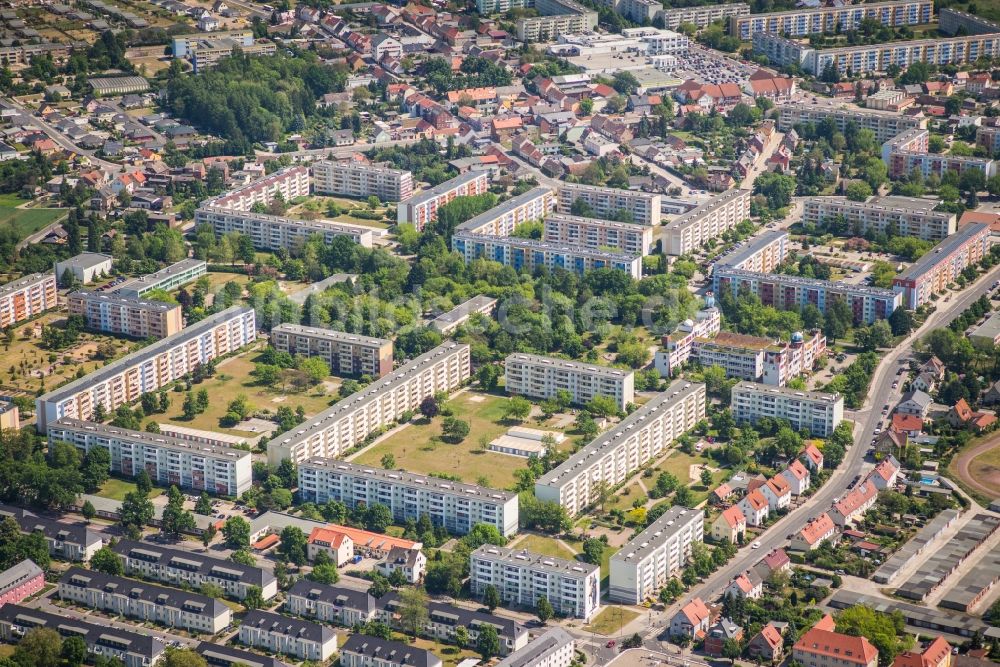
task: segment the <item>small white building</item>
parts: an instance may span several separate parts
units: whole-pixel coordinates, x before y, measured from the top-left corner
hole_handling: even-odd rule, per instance
[[[61,262],[56,262],[54,268],[56,281],[62,284],[62,279],[67,270],[72,274],[76,282],[85,285],[91,283],[97,278],[110,275],[112,271],[113,258],[109,255],[98,253],[84,252]]]
[[[526,458],[535,455],[541,458],[547,451],[546,436],[550,436],[557,445],[565,440],[565,435],[561,432],[536,429],[525,427],[512,427],[507,433],[498,437],[489,443],[488,450],[499,453]]]

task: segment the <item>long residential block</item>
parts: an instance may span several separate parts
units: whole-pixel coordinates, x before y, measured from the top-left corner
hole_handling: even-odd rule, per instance
[[[487,316],[492,316],[497,307],[497,299],[483,295],[478,295],[443,313],[429,322],[428,326],[443,335],[449,335],[476,314]]]
[[[248,613],[241,623],[238,638],[243,644],[276,653],[290,655],[299,659],[321,662],[328,660],[337,650],[337,636],[331,629],[316,623],[261,610],[253,610]]]
[[[255,311],[251,307],[234,306],[204,319],[173,335],[155,342],[36,399],[36,429],[43,434],[50,423],[64,417],[91,420],[97,405],[103,404],[106,414],[111,414],[118,407],[139,399],[142,394],[155,391],[193,371],[198,366],[235,351],[253,342],[256,336]]]
[[[785,34],[795,38],[817,33],[831,33],[858,29],[864,19],[874,19],[883,25],[896,26],[925,24],[933,21],[934,5],[932,0],[895,0],[897,1],[832,7],[809,8],[731,17],[729,33],[745,41],[750,40],[754,34],[761,32]]]
[[[820,225],[842,216],[851,235],[863,235],[870,231],[898,236],[914,237],[924,240],[940,241],[954,233],[956,229],[956,216],[952,213],[934,210],[938,202],[933,200],[894,196],[882,197],[874,196],[863,202],[854,201],[838,196],[809,197],[804,204],[803,222]]]
[[[358,633],[351,636],[340,649],[339,662],[340,667],[441,667],[442,663],[441,659],[429,651],[412,646],[408,643],[371,636]]]
[[[127,281],[116,288],[112,293],[121,297],[131,299],[139,299],[152,290],[159,290],[170,291],[196,280],[207,273],[207,263],[203,260],[187,258],[152,273]]]
[[[615,219],[620,212],[624,211],[631,214],[633,223],[648,226],[654,226],[660,223],[661,209],[661,196],[658,194],[604,187],[568,183],[560,185],[558,209],[560,213],[571,214],[573,204],[580,199],[591,208],[595,217],[606,219]]]
[[[277,350],[307,357],[319,357],[326,361],[334,375],[369,375],[373,377],[381,377],[392,371],[393,359],[393,345],[391,340],[353,334],[329,329],[284,323],[272,328],[271,337],[272,344]]]
[[[1000,33],[989,34],[954,36],[856,46],[847,46],[817,50],[809,49],[805,56],[803,69],[818,76],[831,67],[843,76],[849,73],[864,75],[874,72],[884,72],[892,64],[904,69],[917,62],[924,62],[936,66],[955,65],[961,66],[970,64],[982,57],[991,58],[1000,55]]]
[[[188,550],[174,549],[144,542],[121,540],[112,547],[123,563],[126,574],[134,575],[168,584],[199,589],[205,584],[212,584],[221,588],[225,594],[241,600],[245,598],[250,587],[258,587],[265,601],[277,595],[277,581],[270,572],[257,567],[243,565],[232,561],[194,553]]]
[[[620,410],[624,410],[627,404],[634,402],[634,372],[615,368],[539,355],[520,353],[514,353],[505,358],[505,388],[508,393],[540,399],[552,398],[561,390],[569,392],[573,403],[584,405],[598,396],[612,397]]]
[[[732,412],[736,422],[742,424],[747,423],[756,424],[761,418],[782,419],[789,421],[794,430],[807,430],[815,437],[829,437],[843,418],[844,399],[840,394],[799,390],[745,381],[741,381],[732,388]]]
[[[996,164],[992,159],[980,157],[938,154],[929,152],[929,132],[925,129],[910,129],[887,141],[882,146],[882,159],[886,163],[890,178],[897,179],[916,172],[927,178],[933,175],[942,177],[949,171],[953,171],[960,175],[965,171],[974,170],[982,171],[986,179],[996,174]]]
[[[703,28],[717,21],[724,21],[732,17],[750,15],[750,6],[745,3],[727,3],[723,4],[696,6],[677,8],[663,8],[660,12],[666,29],[677,30],[682,23],[691,23],[699,28]]]
[[[406,223],[413,224],[418,231],[437,219],[437,212],[440,207],[457,197],[482,194],[488,191],[489,180],[485,172],[471,171],[441,183],[429,189],[411,196],[399,202],[397,209],[397,221],[401,224]]]
[[[384,202],[399,202],[411,196],[413,191],[412,172],[352,161],[320,161],[312,164],[313,189],[316,194],[345,196],[357,198],[376,196]]]
[[[30,275],[0,286],[0,327],[7,327],[36,316],[47,310],[57,306],[57,284],[56,277],[50,273],[39,273]]]
[[[782,310],[800,310],[807,305],[816,306],[823,314],[834,300],[843,299],[850,306],[855,324],[871,324],[892,314],[903,302],[901,295],[892,290],[781,274],[741,270],[717,265],[713,273],[714,290],[717,294],[724,289],[730,290],[734,295],[749,293],[758,296],[764,306],[772,306]]]
[[[353,242],[363,247],[372,247],[374,235],[370,229],[362,226],[323,220],[314,220],[308,221],[241,210],[223,208],[206,203],[195,211],[195,221],[197,225],[205,224],[210,225],[218,237],[233,232],[239,233],[249,237],[255,248],[266,250],[290,249],[315,236],[321,237],[327,246],[336,238],[343,236],[350,237]]]
[[[101,535],[90,530],[82,523],[66,523],[50,518],[37,515],[25,509],[9,505],[0,505],[0,520],[9,517],[16,521],[22,534],[41,533],[44,537],[48,546],[50,555],[59,559],[71,561],[88,561],[103,544]]]
[[[612,488],[624,481],[646,463],[665,452],[671,443],[706,415],[706,389],[704,384],[677,380],[610,430],[600,435],[561,464],[538,479],[535,484],[535,495],[539,500],[556,502],[565,508],[570,515],[574,516],[596,501],[598,487],[603,483]]]
[[[540,597],[546,597],[557,614],[587,620],[591,619],[600,608],[600,566],[552,557],[530,552],[491,545],[483,545],[470,555],[470,587],[472,595],[482,598],[487,586],[494,586],[503,602],[531,608],[535,607]]]
[[[606,248],[633,255],[645,256],[649,254],[653,241],[653,230],[650,226],[555,213],[546,216],[544,221],[543,240],[550,243],[577,245],[595,249]]]
[[[674,505],[638,535],[625,544],[610,559],[609,599],[624,604],[640,604],[645,600],[655,597],[672,576],[678,575],[690,558],[693,544],[704,541],[704,511]]]
[[[231,645],[222,645],[205,641],[198,644],[194,649],[197,654],[204,658],[210,667],[289,667],[286,663],[275,658],[237,648]]]
[[[470,377],[470,345],[448,342],[416,358],[361,390],[342,400],[294,429],[272,439],[268,444],[268,460],[276,466],[286,457],[297,463],[313,457],[338,457],[362,441],[378,429],[396,422],[404,413],[418,410],[421,400],[440,392],[448,392],[458,387]]]
[[[180,305],[157,301],[150,301],[101,292],[78,290],[68,295],[69,314],[83,317],[87,328],[108,333],[138,338],[148,338],[163,339],[178,332],[184,327]]]
[[[435,525],[440,525],[457,534],[465,534],[480,522],[495,526],[505,537],[514,534],[518,526],[518,496],[514,493],[420,475],[401,470],[388,470],[372,466],[364,466],[334,459],[316,457],[301,462],[298,467],[299,493],[304,500],[321,504],[331,500],[340,501],[350,508],[360,505],[382,504],[390,509],[395,520],[402,522],[427,515]]]
[[[780,230],[768,230],[750,239],[746,244],[733,250],[730,254],[719,259],[717,265],[727,266],[736,269],[769,273],[775,271],[787,256],[789,241],[787,232]]]
[[[463,233],[510,236],[521,223],[542,219],[556,208],[556,196],[550,187],[537,187],[511,198],[457,226],[455,231]]]
[[[110,471],[131,478],[144,469],[156,483],[228,496],[239,497],[252,487],[251,453],[244,450],[200,443],[169,436],[69,418],[62,418],[49,425],[48,436],[50,442],[60,441],[70,443],[84,454],[97,447],[108,450],[111,460]]]
[[[517,36],[520,41],[530,41],[535,42],[552,40],[561,34],[576,34],[584,32],[592,32],[597,26],[599,13],[571,0],[535,0],[535,5],[541,15],[517,19],[515,27]]]
[[[215,634],[228,627],[232,619],[232,612],[228,606],[214,598],[196,593],[164,587],[80,567],[72,567],[59,580],[58,589],[59,599],[111,614],[186,630],[196,633]]]
[[[88,653],[93,657],[113,658],[119,660],[127,667],[151,667],[164,655],[165,646],[161,641],[148,633],[120,629],[105,622],[92,622],[15,604],[7,604],[0,607],[0,638],[6,643],[17,643],[34,628],[49,628],[64,636],[80,636],[86,644]]]
[[[778,123],[779,130],[783,132],[793,129],[795,125],[802,123],[818,123],[826,118],[832,119],[842,133],[850,126],[860,129],[868,129],[874,132],[879,143],[886,142],[907,130],[925,128],[927,120],[886,111],[845,109],[828,107],[814,107],[806,105],[788,103],[776,106],[780,111]]]
[[[750,217],[751,190],[741,189],[732,189],[714,196],[699,206],[664,225],[661,233],[664,251],[671,255],[683,255],[693,252],[709,240],[715,238]]]
[[[947,286],[955,281],[966,267],[979,263],[989,251],[991,244],[990,226],[979,223],[969,223],[962,226],[957,233],[949,237],[934,247],[913,264],[893,279],[893,289],[902,296],[905,307],[914,309],[930,301],[933,296],[946,290]]]
[[[286,202],[300,196],[308,196],[310,187],[309,168],[299,165],[284,168],[229,191],[211,200],[215,206],[236,210],[248,211],[256,204],[268,205],[279,196]]]
[[[517,237],[464,233],[456,233],[452,239],[453,250],[461,254],[466,263],[482,258],[498,262],[519,271],[533,271],[543,268],[551,270],[564,269],[581,275],[588,271],[605,268],[624,271],[637,280],[642,277],[642,256],[589,248],[584,246],[555,243]]]

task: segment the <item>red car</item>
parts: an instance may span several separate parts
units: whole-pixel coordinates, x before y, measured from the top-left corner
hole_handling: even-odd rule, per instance
[[[616,640],[611,640],[607,642],[606,647],[607,648],[614,648],[616,644]]]

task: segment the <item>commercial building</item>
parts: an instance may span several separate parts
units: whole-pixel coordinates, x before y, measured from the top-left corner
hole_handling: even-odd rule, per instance
[[[91,78],[87,80],[88,84],[92,87],[93,91],[96,96],[118,96],[141,93],[149,90],[149,83],[143,76],[123,76],[121,77],[111,77]]]
[[[457,534],[465,534],[479,522],[495,526],[505,537],[514,534],[518,526],[518,499],[515,493],[421,475],[401,470],[388,470],[372,466],[363,466],[340,460],[316,457],[301,462],[298,467],[299,493],[305,501],[323,504],[332,499],[341,502],[350,508],[377,503],[387,506],[392,512],[394,519],[401,522],[427,515],[435,525],[440,525]]]
[[[577,515],[596,500],[596,490],[604,481],[610,489],[621,483],[647,462],[665,452],[671,443],[705,416],[706,404],[705,384],[677,380],[610,430],[600,435],[571,456],[563,463],[538,479],[535,484],[535,495],[539,500],[555,502],[566,508],[571,517]]]
[[[835,299],[844,299],[852,309],[854,323],[871,324],[880,319],[885,319],[903,304],[902,296],[893,290],[779,274],[739,270],[717,265],[713,273],[714,288],[717,294],[723,289],[728,289],[735,295],[747,292],[758,296],[764,306],[772,306],[782,310],[800,310],[807,305],[815,305],[822,313]]]
[[[0,606],[7,604],[17,604],[26,598],[42,591],[45,584],[45,576],[43,571],[39,566],[29,559],[25,559],[0,573]]]
[[[704,511],[674,505],[645,529],[620,548],[610,559],[609,600],[634,605],[655,597],[672,576],[678,575],[690,558],[693,544],[704,540]]]
[[[853,201],[845,197],[834,196],[808,197],[804,203],[803,222],[819,226],[842,217],[851,235],[861,236],[869,232],[919,238],[923,240],[940,241],[956,232],[956,217],[953,213],[934,210],[939,201],[925,199],[894,196],[872,196],[863,202]]]
[[[831,616],[827,615],[812,628],[805,632],[794,645],[792,651],[792,659],[807,667],[876,667],[878,661],[878,650],[864,637],[843,634],[835,631],[835,624]]]
[[[171,291],[196,280],[207,273],[207,263],[203,260],[187,258],[155,272],[127,281],[116,288],[113,293],[124,298],[139,299],[151,290],[158,290]]]
[[[111,275],[112,270],[113,258],[109,255],[98,253],[84,252],[66,260],[54,263],[54,271],[57,282],[63,282],[63,276],[68,270],[77,283],[84,285],[88,284],[98,277]]]
[[[271,343],[278,351],[287,352],[293,356],[320,357],[328,364],[333,375],[368,375],[374,377],[381,377],[392,371],[393,361],[393,344],[391,340],[353,334],[329,329],[284,323],[272,328]]]
[[[766,273],[774,272],[785,259],[787,255],[789,241],[787,232],[780,230],[767,230],[755,236],[743,245],[734,249],[717,260],[716,264],[737,269]]]
[[[534,5],[540,16],[521,18],[516,22],[516,33],[519,40],[536,42],[553,40],[559,35],[593,31],[597,26],[599,13],[572,0],[535,0]]]
[[[395,169],[348,160],[349,161],[320,161],[312,164],[313,189],[316,194],[345,196],[356,198],[378,197],[382,202],[399,202],[411,196],[413,192],[413,179],[410,171]]]
[[[516,270],[532,272],[543,267],[550,270],[565,269],[581,275],[588,271],[603,268],[610,268],[624,271],[637,280],[642,277],[642,260],[641,256],[565,244],[561,244],[516,237],[464,233],[458,232],[452,238],[453,250],[459,253],[467,263],[479,258],[484,258],[512,267]]]
[[[320,624],[257,609],[249,611],[241,623],[238,636],[240,642],[246,645],[277,653],[293,656],[299,659],[321,662],[328,660],[337,651],[337,637],[333,630]]]
[[[569,391],[573,403],[584,406],[597,396],[605,396],[613,399],[620,410],[624,410],[627,404],[634,402],[634,372],[621,369],[533,354],[515,353],[505,357],[505,388],[508,393],[540,399],[552,398],[559,391]]]
[[[714,196],[706,202],[664,225],[661,233],[664,251],[671,255],[685,255],[693,252],[711,239],[717,239],[721,234],[750,217],[751,190],[732,189]]]
[[[664,347],[655,353],[654,366],[660,373],[662,377],[671,377],[676,370],[690,359],[696,338],[712,338],[721,331],[721,314],[714,304],[714,298],[710,294],[706,299],[706,307],[696,313],[695,318],[686,320],[677,326],[676,330],[662,337],[661,343]]]
[[[447,342],[416,358],[361,390],[342,400],[282,436],[272,439],[268,444],[268,460],[276,466],[286,457],[297,463],[313,457],[337,457],[361,442],[377,429],[395,422],[407,411],[416,411],[424,398],[455,389],[470,377],[470,345]]]
[[[112,548],[122,561],[126,573],[176,586],[185,586],[199,590],[203,584],[215,584],[228,596],[243,600],[250,587],[259,587],[263,599],[268,600],[277,594],[277,581],[270,572],[257,567],[248,566],[228,560],[195,553],[189,550],[174,549],[148,543],[129,540],[120,540]]]
[[[750,40],[754,34],[762,32],[787,35],[793,37],[802,37],[818,33],[838,33],[858,29],[865,18],[874,19],[883,25],[896,26],[925,24],[933,21],[933,0],[896,0],[887,2],[829,7],[808,8],[731,17],[729,23],[729,34],[735,36],[744,41]]]
[[[5,328],[22,321],[30,319],[49,309],[57,307],[57,282],[55,276],[51,274],[36,273],[0,286],[0,328]]]
[[[570,667],[574,660],[576,644],[574,638],[567,632],[559,627],[553,627],[533,640],[521,649],[509,655],[498,663],[495,667]]]
[[[989,224],[969,223],[964,225],[954,234],[937,245],[904,271],[893,278],[893,290],[902,296],[905,307],[914,309],[930,301],[933,295],[944,292],[948,286],[956,281],[963,269],[979,263],[990,249],[991,244]]]
[[[557,614],[588,620],[596,614],[600,607],[600,566],[492,545],[483,545],[470,555],[470,592],[481,599],[487,586],[494,586],[503,602],[534,608],[540,597],[546,597]]]
[[[290,249],[315,236],[321,237],[325,245],[329,245],[336,237],[347,236],[355,243],[363,247],[372,247],[374,235],[371,229],[362,226],[325,220],[301,220],[241,210],[229,209],[203,204],[195,213],[195,224],[206,224],[211,226],[218,237],[235,231],[248,237],[255,248],[266,250]]]
[[[85,525],[65,523],[49,518],[40,516],[22,508],[9,505],[0,505],[0,519],[10,517],[16,521],[22,534],[40,533],[44,536],[51,556],[58,559],[70,561],[88,561],[103,544],[101,535],[88,529]]]
[[[732,387],[732,413],[737,422],[755,424],[763,417],[788,420],[795,430],[807,430],[815,437],[829,437],[843,418],[843,396],[833,393],[803,391],[743,381]]]
[[[340,667],[441,667],[442,663],[441,659],[429,651],[414,647],[407,643],[356,633],[349,638],[340,649],[339,660]]]
[[[165,587],[73,566],[63,574],[58,583],[58,593],[61,600],[102,611],[113,616],[121,616],[181,629],[195,633],[216,634],[228,627],[232,619],[232,613],[229,607],[217,599],[197,593]]]
[[[437,209],[457,197],[482,194],[488,191],[489,181],[486,173],[478,171],[469,171],[422,192],[411,196],[399,202],[397,209],[397,221],[401,224],[406,223],[413,224],[418,231],[423,230],[426,225],[437,220]]]
[[[661,213],[661,194],[649,193],[605,187],[566,183],[561,185],[559,191],[558,212],[564,214],[572,214],[573,204],[582,200],[591,210],[594,217],[610,220],[615,219],[622,211],[630,213],[634,224],[653,226],[659,224]]]
[[[97,404],[103,404],[106,414],[111,414],[120,406],[138,400],[142,394],[155,391],[185,376],[198,366],[235,351],[253,342],[256,336],[255,312],[252,307],[234,306],[206,318],[169,337],[159,340],[100,369],[36,398],[36,429],[43,434],[49,424],[63,417],[91,420]]]
[[[921,129],[926,127],[926,119],[889,112],[870,110],[863,110],[795,104],[788,103],[777,105],[780,112],[778,123],[779,131],[786,132],[793,129],[795,125],[803,123],[816,124],[827,118],[832,119],[842,133],[851,125],[859,129],[868,129],[874,131],[877,142],[884,143],[904,132],[913,129]]]
[[[129,298],[105,292],[79,290],[69,294],[67,298],[69,314],[82,316],[88,329],[137,338],[151,338],[159,340],[177,334],[183,327],[183,319],[180,305],[163,302]]]
[[[115,627],[106,622],[92,622],[15,604],[5,604],[0,609],[0,638],[6,643],[17,643],[31,630],[37,628],[49,628],[64,636],[77,636],[82,638],[86,644],[88,653],[92,658],[98,656],[120,660],[127,667],[149,667],[157,662],[164,653],[164,643],[150,634],[130,631]]]
[[[497,299],[483,295],[477,295],[428,322],[428,326],[442,335],[449,335],[465,323],[475,314],[491,317],[496,309]]]
[[[578,245],[593,249],[602,248],[610,248],[627,254],[643,256],[648,255],[653,242],[653,229],[649,226],[568,215],[558,213],[549,215],[544,220],[543,240],[550,243]]]
[[[168,435],[140,431],[68,418],[62,418],[49,425],[48,436],[50,442],[59,441],[70,443],[84,454],[97,446],[108,450],[111,461],[110,472],[132,478],[141,470],[145,470],[154,482],[226,496],[239,497],[252,487],[251,452],[243,450],[182,440]]]
[[[457,226],[455,231],[461,233],[503,236],[510,236],[519,225],[525,222],[542,219],[556,208],[556,196],[550,187],[537,187],[511,198]]]

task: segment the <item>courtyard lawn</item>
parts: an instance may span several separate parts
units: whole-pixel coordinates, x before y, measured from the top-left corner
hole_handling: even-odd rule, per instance
[[[636,499],[643,499],[644,503],[648,500],[647,495],[637,480],[635,482],[621,489],[617,490],[614,494],[608,501],[605,507],[606,511],[618,509],[625,511],[632,509],[633,503]]]
[[[455,418],[470,422],[471,432],[461,443],[452,444],[441,439],[443,417],[437,416],[429,423],[422,418],[400,430],[352,460],[358,464],[379,465],[386,454],[393,454],[396,467],[420,474],[443,474],[459,476],[465,483],[477,483],[481,480],[493,488],[509,488],[515,482],[514,471],[526,467],[526,459],[484,450],[479,442],[487,442],[506,432],[512,425],[501,421],[506,397],[469,391],[465,391],[445,403],[453,410]]]
[[[243,287],[250,282],[250,277],[244,274],[223,272],[208,272],[207,275],[210,284],[209,293],[214,293],[222,289],[224,285],[230,282],[235,282]],[[189,291],[194,288],[192,283],[185,286]]]
[[[33,208],[15,208],[26,202],[14,196],[6,195],[0,201],[0,225],[13,227],[19,238],[24,238],[42,229],[51,223],[67,215],[67,209]]]
[[[435,640],[423,638],[413,638],[406,634],[393,632],[392,639],[410,644],[416,648],[427,650],[441,658],[443,667],[454,667],[464,660],[471,658],[478,660],[480,656],[474,651],[469,649],[461,649],[454,645],[445,643]]]
[[[583,627],[584,631],[607,636],[615,635],[620,633],[623,627],[639,616],[639,614],[628,609],[618,606],[607,606],[592,620],[591,624]]]
[[[712,468],[719,466],[715,461],[701,454],[688,455],[680,450],[676,450],[659,464],[654,472],[651,484],[655,484],[655,477],[660,471],[672,473],[681,483],[690,485],[693,493],[693,504],[698,504],[707,499],[709,492],[729,477],[731,471],[724,469],[712,473],[712,481],[711,489],[705,488],[700,481],[693,481],[690,477],[690,465],[706,465]]]
[[[569,560],[575,560],[576,556],[579,551],[572,551],[562,544],[557,539],[540,535],[532,534],[524,534],[523,537],[509,544],[508,547],[519,550],[525,549],[531,552],[558,558]]]
[[[219,421],[226,413],[230,402],[240,394],[245,394],[254,412],[266,410],[275,413],[282,405],[294,409],[301,404],[308,418],[328,408],[334,396],[329,394],[322,383],[302,392],[295,391],[290,388],[283,392],[280,385],[270,388],[257,385],[254,377],[250,375],[254,368],[254,360],[259,354],[259,349],[253,349],[237,356],[224,360],[218,365],[216,375],[191,388],[196,393],[205,388],[210,397],[209,409],[190,420],[184,419],[182,410],[185,394],[181,392],[169,392],[171,404],[167,412],[149,416],[146,421],[169,422],[193,428],[219,431],[242,436],[257,435],[251,432],[221,427]]]
[[[122,501],[128,493],[136,490],[136,486],[134,482],[118,478],[109,478],[102,487],[95,495],[113,500]],[[149,494],[149,498],[155,498],[163,493],[163,489],[155,486]]]

